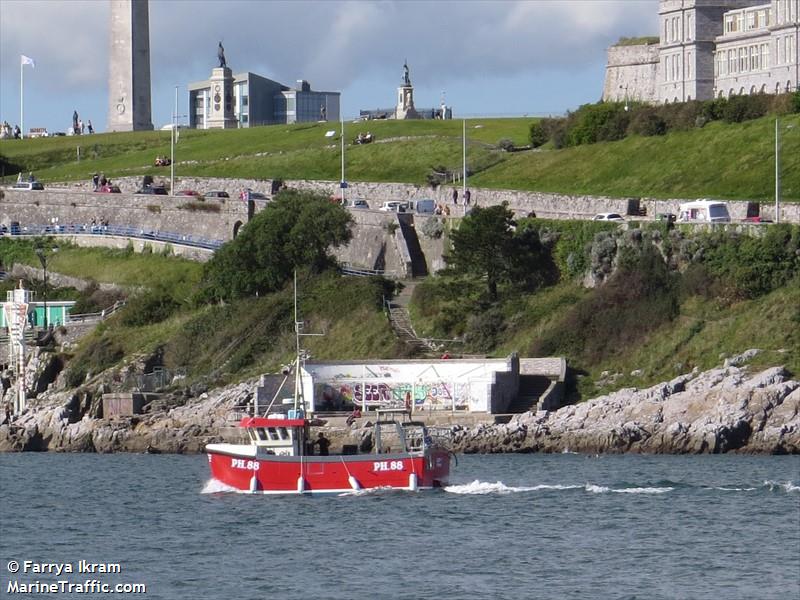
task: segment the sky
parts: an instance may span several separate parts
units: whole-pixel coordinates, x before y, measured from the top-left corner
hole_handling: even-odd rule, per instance
[[[338,0],[315,1],[219,0],[150,0],[152,119],[157,128],[171,121],[176,84],[179,88],[179,115],[187,114],[187,83],[205,80],[216,65],[217,43],[222,40],[228,65],[235,73],[249,71],[292,86],[297,79],[309,80],[312,89],[341,92],[344,118],[356,117],[360,109],[394,107],[404,61],[408,62],[417,108],[438,107],[443,96],[455,117],[562,114],[583,104],[597,101],[602,94],[606,49],[622,36],[657,35],[657,0],[494,0],[490,1]],[[20,122],[20,54],[35,59],[36,67],[24,66],[24,126],[66,132],[75,109],[99,131],[105,130],[108,100],[109,3],[105,0],[0,0],[0,119],[14,125]]]

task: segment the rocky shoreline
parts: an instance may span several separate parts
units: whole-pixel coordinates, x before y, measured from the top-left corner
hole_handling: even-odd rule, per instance
[[[738,452],[760,454],[800,454],[800,381],[791,379],[783,367],[773,367],[756,373],[731,364],[703,372],[693,372],[645,389],[625,389],[559,410],[523,413],[505,424],[457,425],[450,426],[451,447],[455,452],[474,453],[578,452],[583,453],[664,453],[687,454]],[[206,443],[239,440],[242,432],[236,429],[236,407],[246,405],[257,382],[253,380],[204,393],[182,404],[151,409],[149,413],[130,417],[94,418],[97,403],[70,392],[55,392],[33,401],[29,409],[10,425],[0,425],[0,451],[201,453]],[[329,436],[335,445],[360,443],[371,431],[368,417],[355,428],[329,426]]]

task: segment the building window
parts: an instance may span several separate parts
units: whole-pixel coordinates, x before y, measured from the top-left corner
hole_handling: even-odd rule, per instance
[[[728,50],[728,73],[731,74],[736,73],[736,55],[735,50]]]
[[[746,48],[739,48],[739,72],[742,73],[746,72],[747,68],[747,53]]]
[[[761,44],[761,65],[762,69],[767,70],[770,65],[770,48],[769,44]]]
[[[756,28],[756,13],[754,12],[749,12],[746,17],[747,21],[747,29],[748,31]]]
[[[734,15],[726,15],[724,25],[725,23],[725,33],[732,33],[736,31],[736,21]]]
[[[749,46],[750,70],[753,71],[757,71],[759,68],[759,52],[757,46]]]

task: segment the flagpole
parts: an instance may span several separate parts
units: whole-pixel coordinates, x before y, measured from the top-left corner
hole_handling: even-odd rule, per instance
[[[24,71],[24,64],[21,56],[20,58],[20,119],[21,135],[21,139],[24,139],[24,81],[23,77]]]

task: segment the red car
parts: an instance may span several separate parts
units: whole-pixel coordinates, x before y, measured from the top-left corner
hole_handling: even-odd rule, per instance
[[[202,194],[195,190],[186,189],[188,190],[182,190],[177,193],[177,195],[190,196],[196,197],[198,198],[202,198]]]
[[[105,186],[100,186],[94,191],[101,193],[121,193],[120,188],[116,185],[103,185]]]
[[[766,218],[762,216],[751,216],[743,219],[742,218],[742,222],[747,223],[772,223],[772,220]]]

